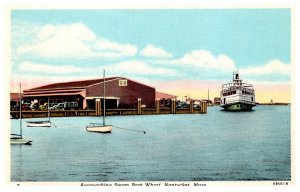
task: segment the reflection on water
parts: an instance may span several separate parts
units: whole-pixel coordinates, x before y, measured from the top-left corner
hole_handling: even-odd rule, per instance
[[[114,128],[111,134],[99,134],[86,131],[85,126],[91,122],[102,122],[100,117],[84,117],[52,118],[53,123],[58,127],[46,128],[23,127],[24,136],[33,140],[32,146],[11,146],[11,181],[167,181],[209,181],[220,180],[224,181],[247,180],[291,180],[290,165],[290,106],[256,106],[254,112],[248,113],[233,113],[221,111],[219,107],[209,108],[208,114],[202,115],[197,114],[191,115],[118,116],[110,116],[106,118],[107,123],[120,127],[142,130],[148,132],[146,134]],[[12,132],[17,132],[19,124],[18,120],[12,120]]]

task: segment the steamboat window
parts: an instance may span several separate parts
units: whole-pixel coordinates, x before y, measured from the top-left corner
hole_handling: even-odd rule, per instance
[[[123,80],[119,80],[119,86],[127,86],[127,80],[121,79]]]

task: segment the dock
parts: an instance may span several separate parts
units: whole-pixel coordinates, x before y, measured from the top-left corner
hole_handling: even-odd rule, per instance
[[[126,108],[106,109],[106,116],[116,116],[121,115],[119,116],[134,115],[149,115],[172,114],[207,114],[207,102],[202,102],[200,107],[196,108],[192,106],[188,108],[176,108],[176,104],[175,100],[173,100],[170,107],[162,107],[159,105],[159,101],[156,101],[156,108],[143,108],[141,104],[138,104],[137,108]],[[96,109],[88,110],[50,110],[50,117],[66,117],[87,116],[103,116],[103,111],[101,108],[101,104],[100,102],[96,105]],[[22,118],[43,118],[48,117],[48,111],[36,110],[35,111],[29,110],[22,110]],[[19,111],[10,111],[10,114],[13,119],[19,119]]]

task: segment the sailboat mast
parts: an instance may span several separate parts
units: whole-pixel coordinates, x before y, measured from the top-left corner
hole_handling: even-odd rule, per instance
[[[103,69],[103,124],[105,127],[105,110],[106,112],[105,103],[105,69]]]
[[[19,116],[20,114],[20,136],[22,139],[22,104],[21,89],[21,82],[19,85],[19,105],[20,111],[19,109],[20,113]]]
[[[48,96],[48,106],[47,104],[48,108],[48,120],[50,123],[50,105],[49,101],[50,101]]]

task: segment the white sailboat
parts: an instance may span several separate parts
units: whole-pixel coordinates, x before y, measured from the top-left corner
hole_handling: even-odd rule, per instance
[[[27,121],[27,127],[51,127],[51,122],[49,121]]]
[[[106,112],[105,103],[105,68],[103,71],[103,123],[102,125],[97,123],[90,123],[90,125],[88,126],[86,126],[86,130],[89,132],[107,133],[111,133],[112,129],[112,125],[106,125],[105,122],[105,110]]]
[[[48,96],[48,105],[47,103],[48,107],[48,120],[40,121],[27,121],[27,127],[51,127],[50,114],[49,98]]]
[[[20,85],[19,102],[20,102],[19,107],[20,107],[19,111],[20,109],[20,133],[18,134],[11,134],[10,139],[10,143],[13,144],[19,144],[19,145],[23,144],[30,145],[32,141],[32,140],[27,139],[23,138],[22,129],[22,107],[21,90],[21,83]]]

